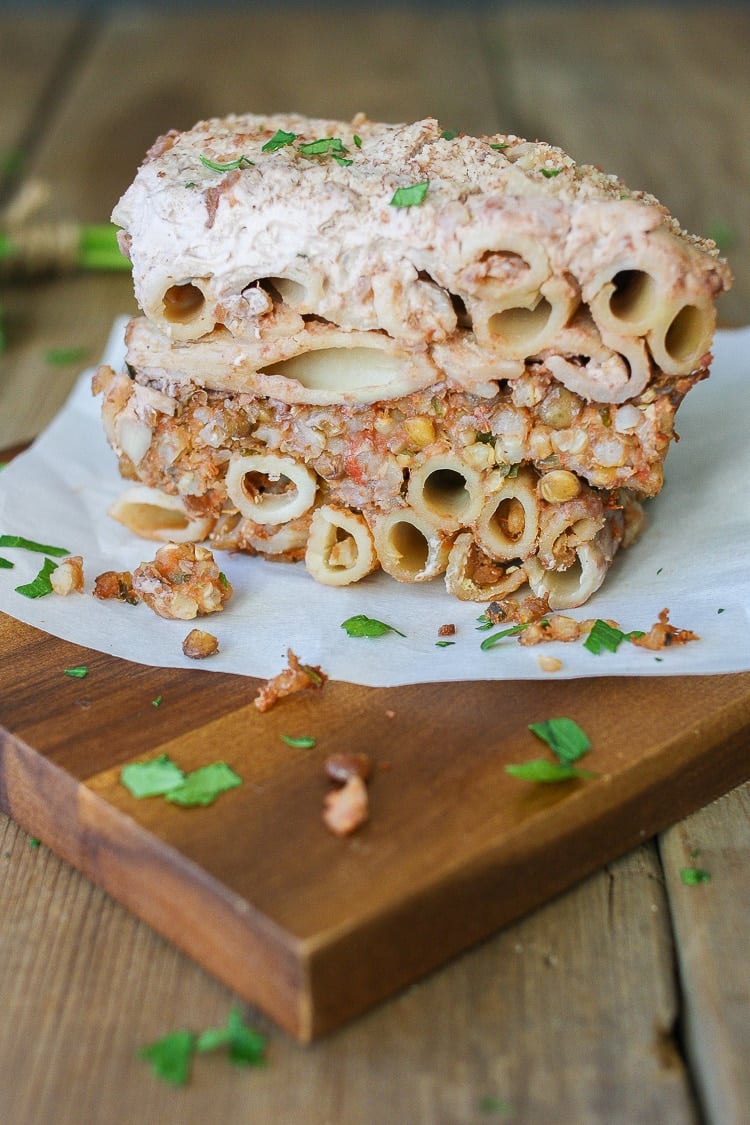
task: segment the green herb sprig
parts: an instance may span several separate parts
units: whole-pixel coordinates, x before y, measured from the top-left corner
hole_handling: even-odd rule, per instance
[[[421,182],[397,188],[390,200],[390,205],[399,208],[407,208],[421,205],[425,200],[428,193],[430,184],[429,179]]]
[[[406,635],[387,623],[371,618],[364,614],[360,614],[350,617],[340,625],[350,637],[368,637],[373,638],[382,636],[388,633],[394,633],[402,637]]]

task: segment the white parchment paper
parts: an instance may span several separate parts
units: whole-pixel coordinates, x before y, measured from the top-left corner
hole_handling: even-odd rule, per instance
[[[624,630],[648,629],[667,606],[672,624],[698,632],[701,640],[656,654],[623,642],[616,654],[592,655],[579,642],[524,648],[512,637],[485,653],[478,646],[487,634],[475,630],[482,605],[459,602],[447,594],[442,581],[404,586],[381,572],[342,590],[318,585],[301,566],[214,552],[236,591],[221,614],[192,623],[159,619],[147,606],[97,601],[90,594],[95,576],[106,570],[132,570],[139,562],[153,558],[158,544],[138,539],[106,515],[109,506],[124,487],[99,422],[100,401],[90,394],[91,371],[83,372],[64,408],[31,448],[0,472],[0,531],[63,547],[84,557],[86,593],[27,600],[14,587],[33,579],[44,560],[41,555],[3,547],[0,554],[14,562],[14,569],[0,569],[0,611],[59,637],[139,663],[165,667],[197,667],[181,652],[181,641],[195,623],[219,637],[220,653],[200,663],[200,668],[266,677],[280,671],[290,646],[304,662],[321,665],[331,678],[378,687],[422,682],[550,678],[537,664],[541,652],[564,661],[556,679],[608,675],[675,675],[750,671],[750,334],[750,328],[718,332],[712,377],[692,390],[677,414],[680,439],[667,456],[665,489],[647,505],[648,527],[635,546],[619,553],[601,590],[572,616],[614,618]],[[407,636],[391,634],[375,639],[347,637],[340,623],[359,612],[389,623]],[[104,360],[119,369],[123,356],[124,319],[115,323]],[[457,627],[452,647],[436,647],[439,626],[450,623]]]

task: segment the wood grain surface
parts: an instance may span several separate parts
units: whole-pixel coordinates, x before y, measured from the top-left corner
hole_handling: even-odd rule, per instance
[[[0,819],[0,1091],[0,1118],[20,1123],[257,1121],[383,1125],[394,1122],[452,1125],[498,1120],[538,1123],[745,1121],[750,1092],[746,1058],[750,1032],[746,963],[750,826],[746,785],[594,873],[407,990],[306,1049],[279,1032],[257,1010],[245,1013],[269,1035],[269,1066],[248,1074],[213,1056],[198,1059],[188,1088],[175,1090],[155,1080],[135,1054],[138,1046],[183,1025],[198,1030],[223,1023],[235,994],[45,847],[33,847],[18,821]],[[493,10],[308,8],[161,12],[121,8],[92,15],[0,11],[0,58],[4,75],[0,150],[23,148],[26,173],[51,183],[53,212],[102,221],[156,133],[229,110],[301,110],[344,115],[364,107],[373,117],[404,119],[431,112],[466,130],[501,129],[552,140],[662,196],[689,230],[724,228],[737,284],[720,309],[726,323],[750,320],[750,234],[745,214],[750,165],[750,93],[746,63],[750,18],[743,6],[631,6],[530,4]],[[0,357],[0,447],[28,440],[55,414],[79,371],[45,363],[46,348],[84,345],[97,357],[115,314],[133,308],[127,277],[78,276],[6,284],[0,292],[8,348]],[[20,680],[6,659],[0,670],[0,711],[53,759],[72,755],[82,772],[70,774],[92,795],[98,774],[86,763],[97,734],[109,750],[113,703],[76,709],[81,747],[74,751],[60,724],[66,712],[46,702],[62,686],[27,664]],[[148,713],[155,746],[179,738],[179,704],[171,714]],[[205,698],[207,729],[241,715],[245,702],[239,693],[226,713]],[[135,723],[121,722],[116,740],[131,757],[144,748]],[[710,882],[686,887],[679,870],[697,863],[711,872]],[[669,691],[661,715],[677,724],[687,699]],[[372,799],[385,800],[396,769],[377,776]],[[113,675],[96,666],[111,695],[128,694]],[[136,670],[151,705],[152,670]],[[591,683],[587,714],[596,713],[602,698]],[[168,693],[183,702],[187,688],[170,681]],[[4,175],[6,198],[18,181]],[[730,755],[741,762],[739,735]]]

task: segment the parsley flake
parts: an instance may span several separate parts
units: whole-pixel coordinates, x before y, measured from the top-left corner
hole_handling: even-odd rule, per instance
[[[0,547],[11,548],[18,548],[53,556],[58,557],[62,557],[70,554],[69,550],[65,548],[42,544],[21,536],[4,534],[0,536]]]
[[[157,758],[146,761],[128,764],[121,769],[120,780],[135,798],[142,798],[165,795],[171,790],[181,786],[185,780],[184,772],[165,754],[161,754]]]
[[[546,783],[553,783],[578,778],[591,778],[596,776],[589,771],[583,770],[571,765],[552,762],[546,759],[534,759],[523,763],[506,765],[505,769],[508,774],[522,780]]]
[[[80,679],[85,678],[88,674],[88,667],[83,665],[75,666],[64,669],[64,675],[74,678]]]
[[[497,151],[501,151],[507,148],[508,146],[507,142],[503,143],[490,143],[490,148]]]
[[[481,642],[480,649],[484,651],[488,650],[495,646],[499,641],[509,636],[515,636],[522,632],[529,627],[529,623],[520,623],[490,635]],[[488,627],[483,625],[482,629]]]
[[[162,694],[157,696],[151,701],[153,707],[157,708],[162,705],[163,698]]]
[[[455,129],[445,129],[441,131],[441,138],[448,141],[452,140],[459,136],[459,130]]]
[[[33,599],[44,596],[52,593],[52,587],[50,577],[53,571],[57,568],[57,564],[47,557],[42,567],[33,580],[29,583],[21,585],[15,588],[16,592],[28,598]]]
[[[446,640],[440,640],[435,643],[435,647],[445,648],[455,644],[457,642]]]
[[[230,1062],[239,1066],[265,1066],[266,1037],[244,1022],[240,1010],[234,1005],[229,1013],[225,1026],[220,1028],[207,1029],[199,1035],[195,1044],[195,1050],[201,1053],[214,1050],[224,1046],[228,1046]]]
[[[222,172],[245,168],[253,166],[253,162],[243,155],[236,159],[225,163],[214,161],[200,154],[200,161],[203,166],[213,171]]]
[[[292,144],[298,135],[292,132],[288,132],[281,129],[278,129],[272,138],[263,145],[261,149],[262,152],[272,152]]]
[[[346,153],[347,151],[340,138],[336,137],[325,137],[309,142],[302,143],[298,147],[298,151],[305,155],[330,155],[336,153]]]
[[[215,762],[194,770],[186,776],[183,783],[177,787],[172,787],[164,794],[167,801],[185,807],[209,806],[221,794],[242,784],[242,779],[225,762]]]
[[[280,736],[283,742],[293,748],[308,749],[313,748],[316,744],[316,738],[309,736],[301,736],[297,737],[285,735]]]
[[[340,625],[350,637],[379,637],[392,632],[402,637],[406,635],[394,627],[376,619],[371,618],[364,614],[360,614],[350,617]]]
[[[529,724],[529,730],[549,746],[561,764],[570,765],[586,753],[590,748],[591,744],[589,738],[577,723],[569,718],[561,717],[547,720],[542,722]]]
[[[680,869],[680,876],[683,883],[688,886],[694,886],[711,881],[711,875],[707,870],[695,867],[685,867]]]
[[[356,148],[361,149],[362,145],[362,141],[361,137],[354,133],[353,138],[353,142]]]
[[[397,188],[390,201],[390,205],[401,208],[407,208],[420,205],[425,201],[429,187],[429,180],[402,187]]]
[[[345,167],[353,165],[353,160],[349,158],[344,157],[337,154],[333,154],[333,159],[340,165]]]
[[[541,171],[542,175],[546,178],[553,178],[560,174],[564,170],[561,168],[542,168]]]
[[[39,848],[41,843],[40,838],[36,837],[30,837],[28,840],[28,846],[34,849]]]
[[[643,636],[643,631],[636,630],[626,633],[619,629],[610,625],[602,619],[597,619],[594,624],[583,646],[589,651],[598,655],[604,650],[615,653],[623,640],[631,640]]]
[[[15,564],[11,561],[0,556],[0,569],[13,569]]]
[[[192,1056],[195,1045],[195,1037],[192,1032],[185,1030],[177,1030],[152,1043],[138,1049],[138,1057],[148,1062],[156,1076],[167,1083],[177,1086],[185,1085],[189,1079]]]

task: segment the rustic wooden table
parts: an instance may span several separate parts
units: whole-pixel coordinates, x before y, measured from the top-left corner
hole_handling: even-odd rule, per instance
[[[184,1090],[160,1084],[136,1056],[136,1047],[175,1027],[221,1025],[234,998],[225,988],[8,819],[0,815],[0,1119],[20,1125],[234,1121],[347,1125],[461,1125],[495,1120],[562,1125],[706,1121],[726,1125],[748,1121],[750,1022],[750,789],[745,785],[670,829],[331,1037],[303,1048],[251,1012],[270,1039],[268,1067],[248,1072],[203,1059]],[[372,117],[399,121],[430,114],[469,132],[501,130],[550,140],[658,195],[689,229],[726,238],[737,284],[720,309],[726,323],[750,320],[750,228],[747,205],[750,176],[750,13],[741,6],[524,5],[456,11],[446,5],[357,9],[274,5],[272,12],[117,9],[91,17],[65,7],[0,11],[0,184],[6,203],[21,173],[50,185],[49,217],[103,222],[151,141],[162,131],[228,112],[292,109],[344,118],[364,108]],[[93,361],[106,339],[114,315],[134,309],[128,275],[73,275],[1,284],[6,344],[0,359],[0,449],[31,439],[58,411],[82,364],[49,365],[48,348],[84,348]],[[698,854],[712,881],[691,888],[678,872]]]

